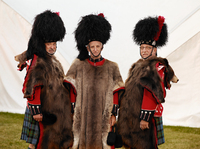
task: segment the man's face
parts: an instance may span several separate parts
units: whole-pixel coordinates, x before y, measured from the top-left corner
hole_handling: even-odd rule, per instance
[[[52,55],[56,52],[57,46],[56,42],[49,42],[45,43],[45,45],[47,53],[50,53],[48,54]]]
[[[100,52],[102,51],[103,47],[102,43],[98,41],[94,41],[90,42],[87,46],[87,49],[89,52],[92,59],[99,59],[101,56]],[[97,56],[99,57],[94,57]]]
[[[140,49],[140,54],[143,59],[153,56],[156,56],[157,48],[154,47],[147,44],[141,44]]]

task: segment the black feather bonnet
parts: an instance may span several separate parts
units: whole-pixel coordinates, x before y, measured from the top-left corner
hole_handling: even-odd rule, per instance
[[[58,13],[51,12],[50,10],[47,10],[37,15],[34,22],[31,33],[31,36],[28,43],[28,49],[26,53],[28,59],[29,58],[33,56],[33,54],[35,54],[40,57],[46,57],[46,53],[45,44],[47,42],[53,42],[62,41],[64,38],[66,32],[64,24]]]
[[[165,45],[168,39],[168,35],[167,26],[164,22],[165,20],[165,18],[161,16],[157,17],[150,17],[140,20],[136,25],[134,30],[133,31],[133,40],[139,45],[144,44],[148,44],[155,47],[161,47]]]
[[[92,41],[99,41],[103,44],[106,44],[110,37],[111,27],[110,23],[107,21],[102,13],[98,14],[100,15],[94,15],[92,14],[84,16],[78,24],[78,26],[75,31],[75,38],[77,45],[76,45],[79,52],[78,58],[81,60],[83,60],[89,57],[88,50],[87,52],[86,45],[87,45]]]

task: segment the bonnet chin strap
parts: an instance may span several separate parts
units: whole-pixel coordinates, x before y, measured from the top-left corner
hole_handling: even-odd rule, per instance
[[[96,56],[93,54],[90,48],[90,47],[89,45],[89,50],[94,57],[98,57],[100,55],[103,48],[103,44],[102,43],[102,48],[99,54]]]
[[[47,52],[49,56],[50,55],[51,56],[55,54],[55,52],[53,53],[52,54]]]
[[[149,44],[149,45],[151,45],[153,48],[152,48],[150,55],[145,58],[142,57],[142,55],[141,55],[141,51],[140,52],[140,56],[145,60],[148,59],[150,56],[152,56],[153,49],[156,48],[156,41],[153,41],[152,44]],[[157,56],[157,53],[156,53]],[[148,43],[147,44],[148,44]]]
[[[141,54],[141,51],[140,54],[141,58],[142,57],[142,59],[146,60],[147,59],[151,56],[152,56],[153,49],[156,47],[153,47],[151,52],[150,55],[145,58],[143,58]]]

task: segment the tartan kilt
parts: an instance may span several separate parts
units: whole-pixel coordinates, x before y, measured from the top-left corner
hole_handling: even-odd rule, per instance
[[[162,117],[154,117],[155,120],[157,133],[157,137],[158,145],[165,143],[164,132],[163,128],[163,124]]]
[[[27,106],[26,109],[24,119],[22,130],[21,136],[21,140],[24,140],[28,143],[36,145],[39,137],[39,123],[33,119],[33,118]]]

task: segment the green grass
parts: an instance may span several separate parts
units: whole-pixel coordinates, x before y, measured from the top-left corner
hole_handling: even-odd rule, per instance
[[[176,126],[164,126],[165,142],[164,144],[159,146],[159,149],[200,149],[200,128],[181,127]]]
[[[28,148],[28,144],[24,141],[20,140],[21,132],[23,121],[24,115],[22,114],[16,114],[0,112],[0,149],[26,149]],[[159,146],[159,149],[200,149],[200,128],[179,127],[177,126],[164,126],[165,139],[165,143],[164,144]]]
[[[28,144],[25,143],[25,141],[20,140],[22,125],[23,125],[23,121],[24,115],[22,114],[15,114],[0,112],[0,149],[24,149],[28,148]]]

